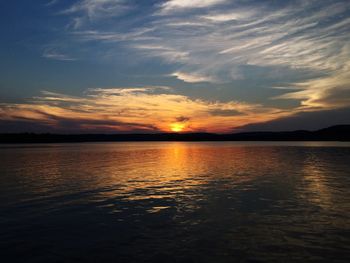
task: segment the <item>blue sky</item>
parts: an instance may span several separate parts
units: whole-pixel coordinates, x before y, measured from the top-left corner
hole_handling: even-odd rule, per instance
[[[246,129],[314,129],[338,123],[350,123],[347,113],[350,103],[350,1],[306,0],[302,1],[234,0],[171,0],[165,1],[127,0],[42,0],[32,1],[16,0],[0,2],[0,27],[2,34],[0,45],[0,131],[109,132],[126,132],[131,131],[150,132],[174,130],[174,125],[184,131],[201,131],[224,132]],[[282,121],[286,125],[273,125]]]

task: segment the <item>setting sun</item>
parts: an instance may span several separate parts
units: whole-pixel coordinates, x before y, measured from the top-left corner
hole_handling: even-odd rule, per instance
[[[274,262],[350,262],[350,81],[350,0],[62,0],[12,1],[0,0],[0,256],[1,262],[98,262],[234,262],[251,261]]]
[[[183,123],[172,123],[170,126],[171,131],[175,132],[179,132],[183,131],[186,125]]]

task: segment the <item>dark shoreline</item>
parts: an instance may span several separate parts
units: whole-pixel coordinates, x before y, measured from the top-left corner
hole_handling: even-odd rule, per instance
[[[128,141],[350,141],[350,125],[339,125],[315,131],[308,131],[304,130],[283,132],[250,132],[227,134],[199,133],[169,133],[147,134],[53,134],[47,133],[43,134],[31,133],[14,133],[0,134],[0,143],[4,144],[27,143],[66,143],[89,142],[105,142]]]

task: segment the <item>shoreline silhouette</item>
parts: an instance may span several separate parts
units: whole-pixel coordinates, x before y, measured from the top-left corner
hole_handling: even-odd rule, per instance
[[[205,133],[165,133],[143,134],[66,134],[40,133],[4,133],[0,134],[0,143],[4,144],[25,143],[66,143],[89,142],[106,142],[129,141],[350,141],[350,125],[338,125],[314,131],[303,130],[276,132],[245,132],[225,134]]]

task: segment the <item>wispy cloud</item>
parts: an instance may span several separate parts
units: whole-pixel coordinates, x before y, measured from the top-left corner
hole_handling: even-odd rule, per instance
[[[58,0],[51,0],[47,2],[46,5],[47,6],[52,6],[56,4],[57,2],[58,4]]]
[[[40,96],[33,98],[30,102],[21,104],[0,104],[0,120],[5,121],[19,122],[21,121],[32,122],[51,127],[57,130],[61,130],[68,127],[62,125],[68,123],[74,124],[75,129],[85,130],[116,131],[131,131],[135,130],[152,131],[170,131],[175,124],[182,124],[184,131],[230,132],[237,126],[241,126],[249,123],[266,121],[291,114],[257,104],[250,104],[233,101],[225,102],[192,99],[184,95],[172,93],[170,88],[164,87],[143,87],[138,88],[93,89],[88,91],[84,97],[77,97],[45,91]]]
[[[69,55],[61,53],[57,51],[53,50],[45,50],[42,56],[43,57],[48,59],[64,61],[73,61],[77,59],[69,56]]]
[[[189,56],[189,53],[172,47],[159,45],[155,44],[136,44],[132,46],[132,47],[139,51],[141,53],[145,56],[150,57],[159,57],[169,62],[174,62],[176,63],[183,62],[189,59],[188,54]],[[154,40],[150,37],[150,38],[146,39],[146,41],[150,40]],[[134,39],[130,41],[135,41],[139,41],[133,38]]]
[[[211,77],[210,77],[196,73],[192,73],[180,72],[175,72],[170,75],[175,77],[177,77],[176,78],[185,82],[191,83],[206,82],[214,82],[213,78]]]
[[[200,8],[209,7],[227,2],[229,1],[225,0],[176,0],[168,0],[160,5],[162,14],[163,13],[167,13],[175,11],[179,11],[189,9]]]
[[[346,107],[350,106],[350,85],[349,87],[350,79],[350,64],[349,62],[340,70],[338,70],[331,75],[294,84],[294,87],[298,90],[293,92],[288,93],[275,97],[278,99],[294,99],[301,100],[301,108],[309,110],[310,109],[332,109]]]
[[[101,21],[93,26],[83,23],[84,27],[76,26],[71,35],[75,39],[86,42],[95,41],[108,46],[110,52],[124,47],[131,55],[133,60],[160,58],[172,67],[168,75],[190,83],[206,82],[215,83],[229,83],[235,80],[251,79],[255,78],[254,73],[244,71],[247,67],[258,69],[280,68],[293,74],[303,71],[313,72],[309,77],[285,85],[297,89],[273,98],[278,100],[286,99],[299,101],[300,105],[292,110],[314,110],[349,106],[349,102],[343,98],[349,87],[350,33],[350,3],[346,1],[292,1],[277,5],[272,1],[263,1],[187,0],[168,0],[155,5],[153,11],[144,18],[142,25],[132,27],[127,30],[105,25],[104,20],[119,13],[126,6],[126,2],[119,0],[108,0],[92,1],[84,0],[74,4],[64,13],[73,14],[78,24],[90,19]],[[241,89],[245,88],[243,83]]]
[[[273,8],[263,3],[253,6],[228,7],[208,11],[204,10],[189,17],[181,15],[161,18],[153,22],[154,31],[149,32],[149,36],[156,32],[158,37],[157,41],[158,45],[179,51],[187,53],[187,60],[183,62],[178,72],[186,74],[178,74],[178,78],[190,82],[196,82],[196,78],[190,78],[199,72],[205,76],[207,81],[218,80],[229,82],[235,79],[244,77],[240,67],[246,65],[260,67],[283,67],[291,72],[304,69],[325,77],[314,79],[306,79],[302,82],[288,84],[300,90],[296,92],[290,92],[276,98],[281,99],[292,99],[300,101],[300,109],[313,109],[350,106],[349,101],[341,98],[327,102],[332,96],[344,94],[343,90],[349,89],[349,69],[350,50],[349,46],[350,38],[350,20],[348,16],[350,9],[350,3],[342,1],[322,1],[317,4],[313,1],[301,2],[296,1],[293,5],[286,5],[282,8]],[[150,40],[149,45],[154,41]]]
[[[125,0],[81,0],[77,2],[74,2],[70,7],[60,12],[62,14],[73,15],[72,25],[76,30],[86,24],[86,22],[91,22],[102,19],[106,19],[110,18],[115,17],[123,13],[130,8],[130,7]]]
[[[236,21],[245,19],[249,19],[254,16],[256,15],[255,10],[234,10],[227,12],[225,11],[209,13],[201,16],[200,18],[206,19],[212,22],[222,23],[225,22]]]
[[[72,5],[67,9],[62,12],[67,14],[72,13],[81,13],[84,15],[88,16],[90,18],[96,18],[107,15],[108,16],[114,15],[118,14],[119,10],[124,8],[125,1],[123,0],[82,0],[77,2]]]

